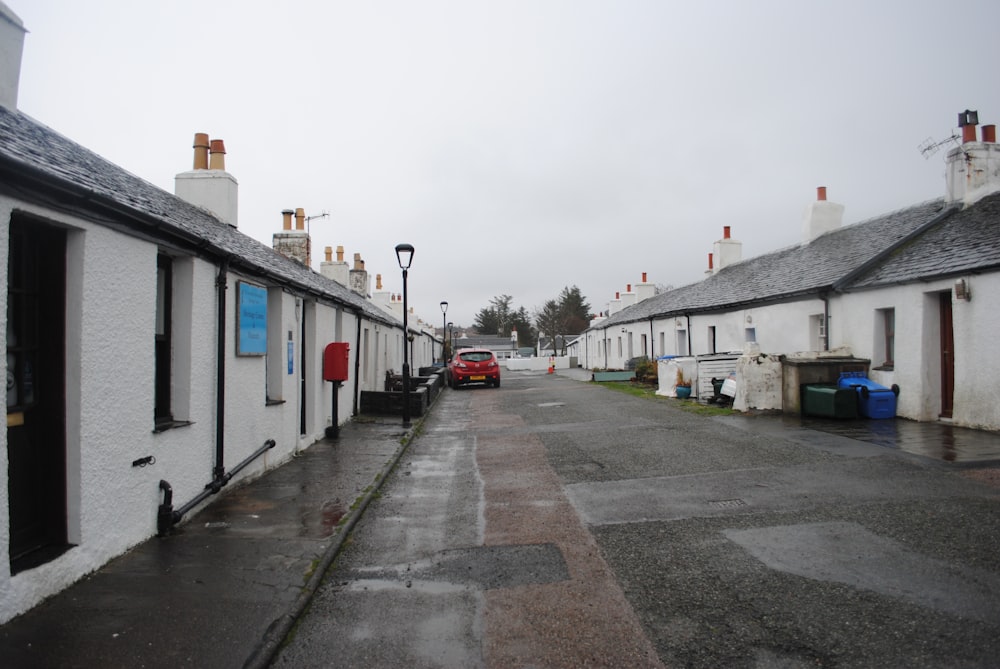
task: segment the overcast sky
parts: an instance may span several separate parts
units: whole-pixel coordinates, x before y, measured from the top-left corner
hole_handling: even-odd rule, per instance
[[[944,150],[926,159],[917,147],[925,140],[942,141],[956,132],[958,112],[973,108],[983,123],[1000,123],[999,1],[881,0],[684,2],[661,0],[387,0],[383,1],[251,0],[5,0],[27,27],[19,109],[152,183],[172,192],[174,174],[191,169],[193,135],[199,131],[226,142],[228,170],[239,180],[239,228],[267,245],[281,226],[281,209],[303,207],[309,216],[330,215],[310,222],[316,269],[325,246],[344,245],[348,260],[359,252],[372,276],[381,272],[387,291],[402,290],[394,246],[407,241],[417,249],[409,276],[410,305],[430,324],[441,324],[440,300],[449,301],[448,319],[467,326],[492,297],[505,294],[532,312],[567,286],[577,285],[596,313],[646,271],[651,282],[679,286],[702,279],[710,250],[728,224],[747,258],[800,242],[803,210],[824,185],[831,200],[845,205],[845,223],[856,222],[944,194]]]

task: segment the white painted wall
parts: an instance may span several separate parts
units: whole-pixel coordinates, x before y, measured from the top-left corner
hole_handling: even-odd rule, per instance
[[[66,408],[68,539],[77,546],[42,566],[10,576],[6,428],[0,446],[0,623],[9,620],[155,534],[161,479],[171,483],[175,509],[197,496],[212,479],[216,444],[217,266],[205,260],[182,256],[174,259],[172,407],[175,418],[191,424],[153,434],[154,374],[153,335],[155,322],[157,245],[51,210],[0,196],[0,265],[8,266],[10,216],[14,207],[67,229]],[[273,437],[277,445],[242,471],[221,493],[280,464],[324,435],[331,414],[332,384],[322,380],[322,352],[329,341],[349,341],[351,350],[350,379],[340,391],[338,409],[341,422],[349,420],[353,406],[354,362],[358,354],[357,317],[337,307],[306,300],[297,307],[297,297],[282,290],[268,295],[269,341],[268,355],[277,367],[269,372],[267,356],[236,356],[237,281],[267,286],[262,279],[227,275],[225,352],[226,360],[225,469],[229,470]],[[401,329],[363,319],[362,326],[379,338],[380,351],[369,351],[370,370],[361,370],[362,389],[380,389],[386,368],[401,369]],[[302,344],[307,345],[307,430],[300,436],[300,372]],[[0,274],[0,319],[6,348],[6,274]],[[414,367],[429,365],[433,342],[420,342]],[[294,374],[287,374],[287,332],[293,333]],[[132,460],[150,455],[157,459],[153,465],[132,468]],[[306,342],[302,342],[301,310],[306,309]],[[266,393],[282,402],[268,404]]]
[[[953,423],[960,425],[1000,430],[1000,407],[995,398],[1000,382],[995,377],[995,371],[1000,369],[1000,352],[997,347],[995,334],[1000,326],[1000,274],[965,277],[972,290],[971,301],[954,300],[952,279],[847,294],[832,302],[831,337],[849,347],[857,357],[872,358],[874,367],[880,364],[879,343],[876,335],[877,309],[895,309],[895,365],[892,371],[872,370],[871,378],[884,386],[899,385],[901,390],[897,403],[897,415],[921,421],[938,420],[941,404],[940,324],[939,293],[948,291],[952,296],[955,378]]]

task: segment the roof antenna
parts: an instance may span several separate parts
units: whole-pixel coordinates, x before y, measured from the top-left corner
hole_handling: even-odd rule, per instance
[[[975,141],[975,126],[978,125],[978,112],[967,110],[958,114],[958,126],[962,128],[962,135],[954,134],[947,138],[936,142],[931,138],[927,138],[918,147],[925,159],[936,153],[943,145],[953,142],[958,146],[960,138],[963,142]]]
[[[929,137],[919,144],[918,148],[925,159],[927,159],[939,151],[941,147],[953,142],[957,145],[959,144],[960,135],[956,134],[952,134],[951,136],[939,141],[935,141]]]

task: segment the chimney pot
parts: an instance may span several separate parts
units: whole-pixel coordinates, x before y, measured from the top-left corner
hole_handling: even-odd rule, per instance
[[[294,212],[290,209],[286,209],[282,211],[283,223],[283,230],[291,230],[291,218]]]
[[[714,268],[713,261],[714,258],[713,253],[708,253],[708,269],[711,270]]]
[[[305,215],[303,208],[296,208],[295,211],[296,226],[296,230],[300,230],[300,231],[305,229],[304,223]]]
[[[338,245],[336,250],[337,256],[337,262],[344,262],[344,253],[345,253],[343,245]]]
[[[620,292],[616,291],[615,295],[615,299],[618,300],[620,299]]]
[[[627,284],[626,292],[631,292],[632,290],[632,286],[631,284]]]
[[[985,143],[996,143],[996,127],[994,124],[982,125],[982,141]]]
[[[382,278],[381,274],[376,274],[376,289],[381,291],[382,289]]]
[[[324,250],[325,254],[325,261],[329,263],[330,262],[332,261],[332,251],[333,253],[332,247],[328,246],[326,246]]]
[[[210,140],[210,153],[209,169],[225,171],[225,156],[226,152],[223,139]]]
[[[208,133],[196,133],[194,139],[194,160],[193,169],[198,170],[208,169],[208,154],[210,145]]]
[[[731,226],[724,226],[724,239],[728,239],[730,238],[731,230]]]
[[[827,189],[825,186],[817,187],[817,201],[827,201]]]
[[[647,283],[647,272],[642,272],[642,283]]]

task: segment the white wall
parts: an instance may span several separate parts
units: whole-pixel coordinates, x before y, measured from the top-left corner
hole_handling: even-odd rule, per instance
[[[158,245],[53,210],[0,198],[0,265],[8,266],[10,216],[14,207],[67,229],[66,383],[66,435],[68,540],[77,546],[42,566],[10,576],[7,433],[4,429],[0,448],[0,623],[7,621],[156,533],[161,478],[171,483],[175,509],[192,500],[212,480],[216,446],[217,265],[203,259],[178,256],[173,263],[172,408],[176,420],[190,423],[154,434],[153,416],[155,367],[153,339],[156,315]],[[339,421],[349,420],[353,406],[354,362],[358,356],[357,317],[339,307],[299,298],[280,289],[268,293],[268,354],[272,369],[266,356],[236,356],[238,280],[270,288],[265,280],[229,272],[227,277],[225,351],[225,468],[227,472],[271,438],[277,445],[242,471],[223,492],[281,463],[322,436],[331,414],[332,384],[322,380],[322,353],[329,341],[349,341],[351,378],[339,392]],[[362,329],[397,345],[369,354],[370,369],[360,372],[363,389],[380,389],[386,368],[401,368],[401,329],[362,320]],[[300,435],[300,372],[302,344],[307,350],[307,434]],[[0,331],[6,348],[6,274],[0,274]],[[422,343],[414,366],[430,364],[431,344]],[[292,331],[294,374],[287,374],[287,332]],[[156,464],[133,468],[133,460],[153,455]],[[302,342],[301,314],[306,313],[306,342]]]
[[[881,364],[879,337],[876,332],[879,309],[893,308],[895,312],[895,364],[891,371],[872,370],[870,377],[888,388],[895,382],[902,390],[897,400],[897,415],[921,421],[938,420],[941,406],[940,312],[938,296],[942,291],[951,293],[953,320],[955,378],[952,419],[954,424],[1000,430],[1000,406],[991,390],[1000,387],[995,375],[1000,368],[1000,353],[996,345],[996,333],[1000,323],[1000,274],[966,277],[972,291],[971,301],[954,300],[953,279],[846,294],[831,303],[831,338],[850,347],[855,356],[872,359],[873,368]]]

